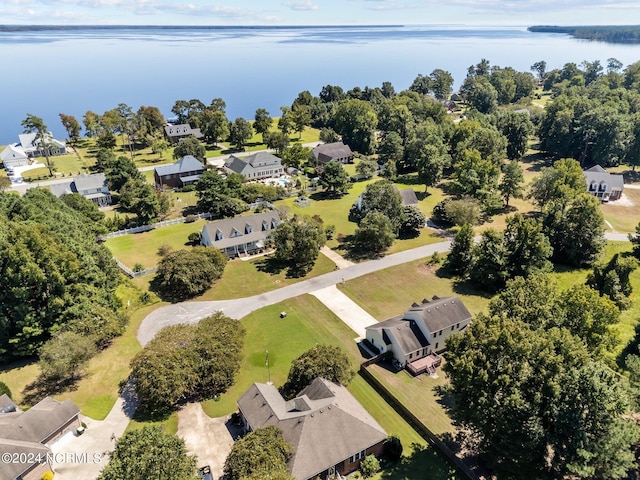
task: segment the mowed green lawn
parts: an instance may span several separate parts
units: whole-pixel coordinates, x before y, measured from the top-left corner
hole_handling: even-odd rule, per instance
[[[640,223],[640,189],[625,188],[623,195],[623,199],[612,203],[604,203],[600,206],[606,221],[609,222],[615,231],[619,233],[635,233],[636,226]],[[607,230],[611,230],[607,224]]]
[[[255,382],[266,382],[270,379],[278,387],[285,382],[291,362],[305,351],[319,343],[337,345],[347,350],[355,368],[362,359],[354,340],[356,334],[315,298],[309,294],[258,310],[241,320],[247,331],[243,364],[235,385],[216,401],[203,402],[204,411],[212,418],[227,415],[237,410],[236,400]],[[386,403],[362,377],[357,375],[348,387],[350,391],[389,434],[396,434],[401,438],[407,457],[395,468],[373,478],[398,479],[421,478],[412,475],[427,472],[430,479],[443,479],[458,478],[441,456],[430,446]],[[411,456],[411,443],[416,443],[425,448],[417,454]],[[265,364],[266,351],[269,351],[269,370]],[[279,318],[280,311],[287,311],[287,318]]]

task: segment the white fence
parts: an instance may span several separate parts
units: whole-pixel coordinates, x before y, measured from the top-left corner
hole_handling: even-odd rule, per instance
[[[133,234],[152,230],[158,228],[183,223],[186,221],[187,217],[179,217],[179,218],[163,221],[150,225],[145,225],[117,231],[113,232],[100,236],[100,240],[104,240],[124,235]],[[191,216],[189,217],[206,218],[210,218],[212,214],[208,213],[202,213],[200,214]]]

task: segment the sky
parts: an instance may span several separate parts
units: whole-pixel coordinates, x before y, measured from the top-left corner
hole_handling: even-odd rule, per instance
[[[0,0],[0,24],[60,24],[173,25],[312,25],[430,24],[501,25],[523,26],[536,24],[575,25],[634,24],[640,20],[640,2],[636,0]]]

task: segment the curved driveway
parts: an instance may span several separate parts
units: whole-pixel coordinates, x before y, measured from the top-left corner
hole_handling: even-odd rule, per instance
[[[137,336],[139,342],[143,347],[160,330],[166,326],[184,323],[195,323],[217,311],[223,311],[226,316],[239,319],[260,308],[324,288],[386,268],[398,265],[429,256],[436,252],[442,253],[448,251],[450,247],[450,240],[439,243],[423,246],[354,265],[268,292],[250,297],[228,300],[200,302],[184,302],[166,306],[151,312],[142,322],[139,328]]]

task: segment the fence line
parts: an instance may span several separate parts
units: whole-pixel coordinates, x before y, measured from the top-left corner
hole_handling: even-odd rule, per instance
[[[129,268],[121,262],[119,260],[115,259],[117,265],[125,274],[131,278],[135,278],[151,274],[156,272],[157,268],[156,266],[149,268],[139,271],[134,271]]]
[[[144,225],[127,229],[121,230],[103,235],[100,236],[100,240],[104,240],[124,235],[133,234],[152,230],[158,228],[183,223],[190,217],[196,217],[199,219],[203,218],[207,219],[211,217],[211,214],[207,212],[195,215],[190,215],[186,217],[181,217],[174,219],[162,221],[151,225]]]
[[[372,373],[368,371],[367,366],[362,364],[359,371],[362,376],[409,424],[424,438],[431,444],[440,450],[451,463],[455,467],[471,480],[481,480],[484,478],[475,472],[461,459],[439,438],[400,401],[396,398],[394,394],[381,383]]]

